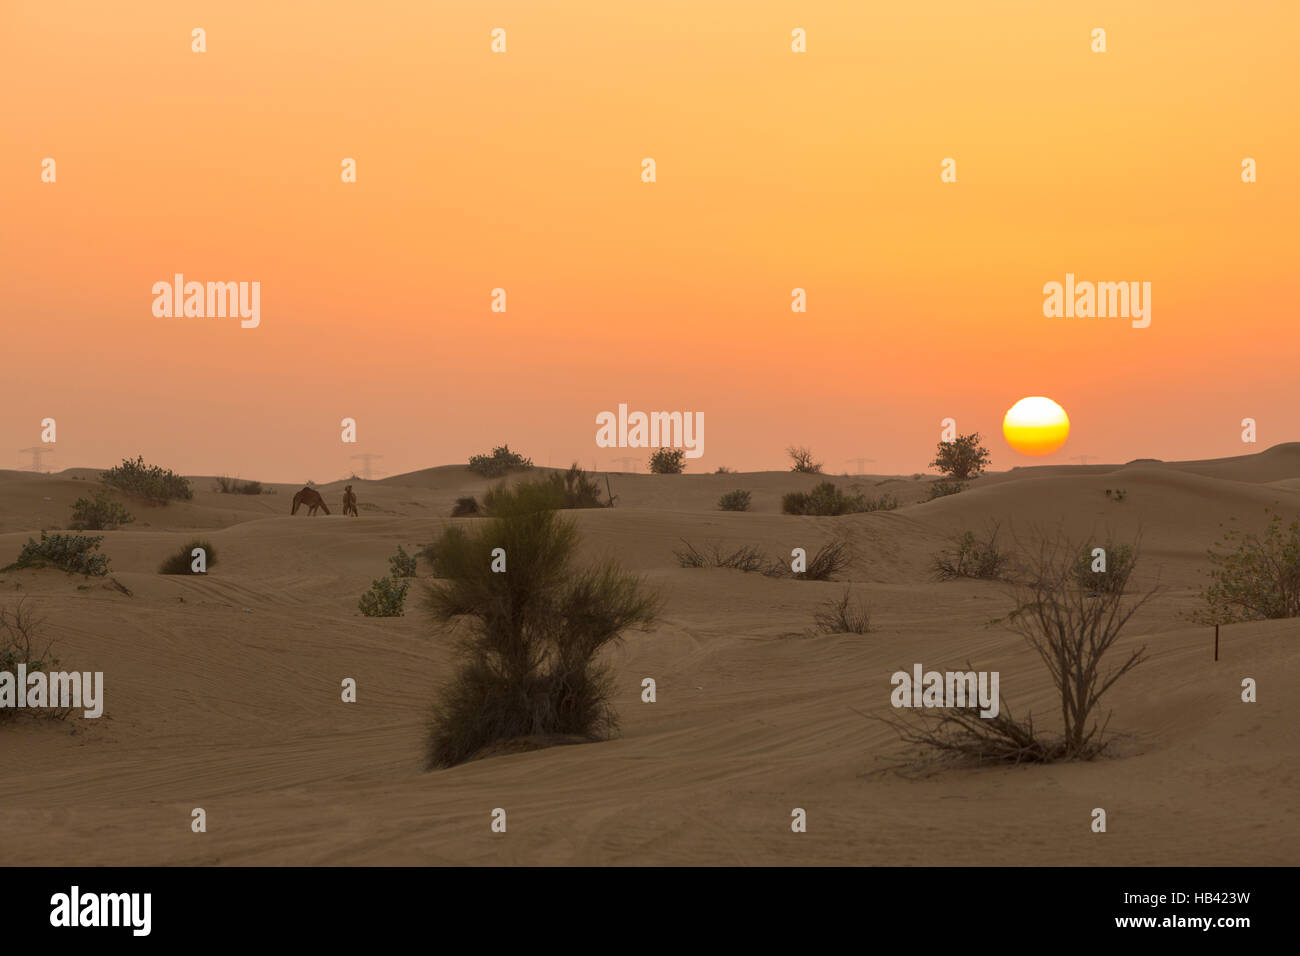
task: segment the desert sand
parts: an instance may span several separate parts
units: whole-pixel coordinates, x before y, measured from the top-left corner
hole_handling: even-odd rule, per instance
[[[664,591],[664,614],[652,632],[630,632],[613,655],[622,731],[610,741],[496,755],[434,773],[423,769],[427,709],[453,663],[451,634],[432,626],[415,586],[403,618],[362,618],[356,602],[396,549],[432,541],[458,495],[481,495],[491,483],[455,465],[374,481],[355,481],[361,517],[341,517],[342,481],[320,486],[333,516],[288,515],[295,484],[258,497],[216,494],[213,478],[194,477],[195,499],[158,508],[126,500],[137,522],[103,534],[115,576],[134,596],[52,570],[0,573],[0,595],[30,597],[45,617],[62,668],[105,672],[105,717],[18,721],[0,727],[0,862],[8,864],[867,864],[1226,865],[1300,862],[1300,620],[1225,626],[1219,663],[1213,661],[1213,629],[1189,621],[1209,566],[1204,553],[1231,520],[1251,530],[1264,526],[1266,506],[1300,515],[1300,443],[1215,461],[1025,468],[987,475],[962,494],[923,503],[925,480],[861,475],[832,481],[902,498],[899,510],[834,518],[782,516],[779,496],[822,479],[783,472],[730,475],[611,475],[616,508],[573,512],[587,556],[612,556]],[[992,582],[933,580],[929,560],[952,533],[992,520],[1143,540],[1137,583],[1159,581],[1166,589],[1133,620],[1115,653],[1144,642],[1151,658],[1111,691],[1113,755],[1088,763],[949,770],[915,778],[888,771],[901,752],[894,732],[863,715],[891,715],[889,674],[910,667],[998,669],[1006,700],[1050,724],[1053,696],[1045,668],[1015,633],[985,623],[1011,609],[1006,587]],[[845,586],[677,566],[679,540],[757,545],[773,556],[823,544],[840,526],[855,530],[860,555],[848,578],[873,611],[871,634],[810,635],[814,613]],[[12,560],[29,534],[67,525],[71,503],[95,487],[93,469],[46,474],[0,471],[0,565]],[[159,576],[157,564],[199,530],[220,552],[207,578]],[[754,492],[751,513],[717,512],[718,495],[738,487]],[[1258,680],[1258,703],[1240,702],[1242,678]],[[1108,833],[1090,832],[1092,808],[1107,809]],[[657,679],[658,702],[641,703],[641,678]],[[357,680],[358,703],[341,703],[340,681]],[[493,808],[507,809],[507,833],[490,832]],[[206,809],[207,833],[191,833],[191,809]],[[792,809],[807,810],[807,833],[791,832]],[[1125,502],[1107,501],[1104,488],[1127,489]]]

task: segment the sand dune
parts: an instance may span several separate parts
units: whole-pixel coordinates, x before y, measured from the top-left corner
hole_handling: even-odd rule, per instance
[[[779,496],[823,479],[777,472],[733,475],[611,475],[615,509],[574,512],[587,556],[612,555],[665,592],[665,613],[653,632],[631,634],[614,654],[622,732],[612,741],[489,757],[434,774],[422,770],[425,718],[436,687],[451,672],[452,636],[433,628],[414,594],[403,619],[361,618],[355,603],[395,549],[432,540],[457,496],[483,493],[490,483],[455,465],[355,485],[362,503],[359,520],[339,516],[342,481],[320,486],[333,517],[288,516],[294,484],[260,496],[220,495],[200,476],[193,501],[160,508],[131,503],[137,522],[104,534],[113,574],[134,596],[52,571],[0,573],[0,592],[39,604],[64,667],[105,672],[105,717],[61,722],[23,719],[0,728],[0,830],[7,864],[438,864],[442,863],[591,864],[1291,864],[1300,857],[1296,767],[1300,767],[1300,621],[1261,622],[1224,628],[1221,662],[1212,662],[1212,630],[1189,622],[1220,525],[1263,526],[1265,506],[1300,515],[1300,443],[1248,456],[1210,461],[1018,469],[988,476],[961,494],[923,503],[927,482],[889,475],[829,479],[900,497],[900,510],[835,518],[782,516]],[[883,771],[899,754],[892,732],[862,714],[888,714],[889,673],[917,662],[942,670],[965,662],[1001,672],[1004,696],[1050,721],[1052,695],[1045,670],[1017,636],[986,623],[1010,609],[1003,587],[983,582],[934,583],[928,563],[949,534],[996,520],[1013,532],[1062,522],[1070,533],[1143,539],[1142,581],[1160,580],[1166,590],[1137,616],[1122,645],[1148,644],[1151,659],[1112,692],[1115,755],[1089,764],[949,771],[914,780]],[[826,541],[836,529],[852,529],[860,545],[851,588],[874,608],[872,634],[808,636],[814,612],[846,586],[677,567],[672,551],[683,539],[757,545],[775,557]],[[0,561],[9,561],[30,534],[67,524],[70,504],[96,486],[92,469],[48,475],[0,471]],[[157,563],[199,531],[219,550],[219,563],[205,579],[157,575]],[[736,487],[753,491],[752,513],[717,512],[717,496]],[[1259,703],[1241,704],[1238,685],[1244,676],[1259,680]],[[1089,813],[1099,805],[1109,812],[1109,833],[1090,833]],[[658,703],[640,703],[640,679],[657,678]],[[342,678],[357,679],[359,703],[339,703]],[[508,834],[489,832],[493,808],[508,810]],[[790,833],[792,808],[808,810],[808,833]],[[208,833],[190,832],[191,808],[207,810]],[[1123,503],[1106,500],[1104,488],[1127,490]]]

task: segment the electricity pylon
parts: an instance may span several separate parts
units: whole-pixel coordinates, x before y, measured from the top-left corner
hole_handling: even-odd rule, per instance
[[[42,455],[52,455],[54,451],[46,446],[34,446],[22,449],[18,451],[32,454],[32,466],[31,470],[35,472],[42,472]]]
[[[364,453],[351,456],[352,459],[361,459],[363,463],[361,479],[370,480],[375,474],[384,474],[381,472],[375,472],[372,468],[372,461],[383,457],[382,455],[370,453]]]

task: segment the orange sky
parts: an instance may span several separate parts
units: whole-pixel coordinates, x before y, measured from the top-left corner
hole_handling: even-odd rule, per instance
[[[985,435],[997,468],[1091,456],[1105,460],[1230,456],[1299,438],[1297,297],[1298,3],[998,3],[554,2],[72,2],[9,0],[0,6],[0,306],[5,332],[0,467],[24,467],[45,416],[59,423],[52,467],[105,466],[137,453],[177,470],[289,481],[338,479],[370,452],[387,474],[459,461],[504,441],[543,464],[599,464],[642,451],[596,448],[596,413],[617,408],[703,412],[706,454],[688,470],[781,468],[787,444],[809,444],[832,472],[866,456],[869,470],[908,473],[926,468],[945,416]],[[1123,319],[1045,319],[1041,286],[1069,272],[1083,280],[1152,282],[1153,324],[1139,331]],[[237,319],[154,318],[152,285],[179,272],[196,281],[261,281],[261,327],[241,330]],[[1048,459],[1022,459],[1001,439],[1001,416],[1018,398],[1042,393],[1062,403],[1074,424],[1069,443]],[[1240,420],[1258,420],[1259,444],[1241,444]],[[359,443],[340,442],[342,417],[359,421]],[[942,158],[957,159],[957,184],[939,182]],[[507,54],[490,52],[491,28],[507,29]],[[792,288],[807,289],[808,314],[790,312]],[[792,28],[807,30],[808,53],[789,52]],[[358,183],[340,182],[342,158],[357,159]],[[1259,183],[1241,183],[1240,162],[1257,159]],[[641,183],[641,158],[656,158],[658,182]],[[492,288],[507,289],[508,312],[489,311]],[[1107,29],[1107,53],[1090,52],[1092,28]],[[206,29],[208,53],[191,53],[192,28]],[[42,158],[57,160],[57,183],[41,183]]]

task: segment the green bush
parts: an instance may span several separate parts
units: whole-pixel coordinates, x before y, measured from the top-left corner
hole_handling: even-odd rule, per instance
[[[489,514],[496,514],[502,501],[511,507],[521,493],[540,508],[558,510],[605,507],[600,499],[601,491],[597,483],[575,463],[565,473],[553,473],[547,476],[518,483],[512,490],[503,482],[485,493],[484,506]]]
[[[679,474],[684,471],[685,463],[685,453],[684,449],[659,448],[652,453],[649,460],[649,471],[654,474]]]
[[[930,484],[927,490],[927,496],[926,501],[931,501],[941,497],[957,494],[963,492],[967,487],[964,483],[957,481],[940,480]]]
[[[359,601],[359,609],[365,617],[391,617],[404,615],[404,604],[410,582],[407,578],[397,581],[387,576],[372,582],[371,588],[363,594]]]
[[[494,448],[489,455],[474,455],[469,460],[468,467],[473,472],[482,476],[492,478],[501,477],[513,470],[525,470],[533,468],[532,460],[511,451],[506,444]]]
[[[954,538],[949,549],[936,555],[933,561],[933,569],[939,580],[947,580],[959,577],[982,579],[1001,579],[1009,570],[1010,556],[1000,549],[997,541],[999,532],[998,526],[994,523],[982,538],[977,538],[973,531],[966,531]]]
[[[441,691],[430,722],[428,761],[432,768],[464,762],[494,743],[525,737],[542,739],[569,736],[593,739],[612,731],[616,725],[609,674],[596,661],[603,648],[618,640],[627,627],[648,625],[654,619],[658,599],[644,592],[641,581],[608,562],[581,569],[573,563],[578,542],[576,527],[552,508],[554,493],[547,483],[525,482],[512,489],[496,489],[490,520],[448,529],[431,548],[441,580],[429,587],[429,605],[438,621],[446,624],[468,615],[469,635],[460,643],[460,668]],[[503,548],[508,562],[506,572],[493,572],[493,551]]]
[[[1107,568],[1103,571],[1093,571],[1095,559],[1090,546],[1078,556],[1074,566],[1074,574],[1077,584],[1086,591],[1104,593],[1122,593],[1135,564],[1136,552],[1134,547],[1129,545],[1116,545],[1108,543],[1104,548]]]
[[[396,554],[389,558],[390,568],[390,576],[395,579],[416,577],[417,569],[417,557],[408,554],[400,544]]]
[[[92,499],[80,498],[72,505],[72,517],[68,526],[74,530],[111,530],[135,520],[125,507],[111,500],[109,492],[102,488],[95,492]]]
[[[42,530],[39,543],[30,537],[15,562],[3,570],[50,567],[87,576],[106,576],[109,568],[109,556],[97,552],[103,539],[102,535],[89,537],[81,535],[48,534]]]
[[[1194,614],[1196,621],[1215,624],[1254,620],[1300,617],[1300,518],[1285,526],[1281,515],[1266,509],[1271,516],[1262,534],[1246,533],[1234,528],[1224,534],[1220,551],[1213,545],[1209,550],[1212,583],[1201,591],[1207,608]]]
[[[122,464],[109,469],[101,475],[103,483],[154,502],[163,503],[173,499],[189,500],[194,496],[189,480],[159,466],[145,464],[141,455],[134,460],[124,459]]]
[[[223,476],[216,478],[220,493],[235,494],[258,495],[265,493],[262,483],[258,481],[243,481]]]
[[[749,510],[751,502],[751,493],[746,490],[735,490],[724,494],[719,499],[718,508],[724,511],[743,512]]]
[[[158,573],[166,575],[189,575],[198,573],[193,570],[194,557],[192,552],[196,549],[202,548],[205,553],[205,566],[208,570],[217,563],[217,552],[208,540],[194,539],[164,560],[160,566]]]
[[[929,465],[938,469],[952,479],[963,481],[978,477],[991,460],[989,451],[980,444],[980,436],[978,432],[959,437],[955,441],[939,443],[936,459]]]
[[[809,492],[792,492],[784,495],[782,501],[783,513],[798,515],[831,516],[896,509],[900,506],[897,497],[887,493],[882,494],[879,498],[870,498],[860,493],[847,495],[830,482],[821,482]]]

